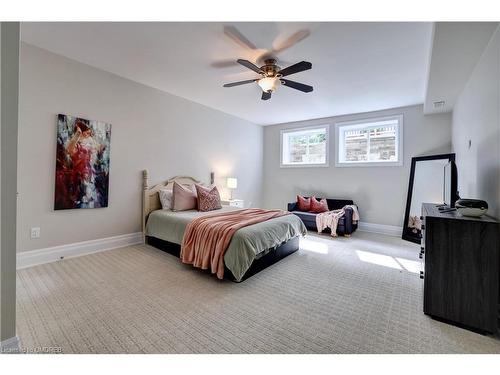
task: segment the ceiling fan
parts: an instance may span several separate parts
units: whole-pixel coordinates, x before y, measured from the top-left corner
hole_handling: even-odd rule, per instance
[[[313,91],[313,87],[308,85],[286,79],[283,78],[283,77],[300,72],[311,69],[312,65],[310,62],[302,61],[283,69],[278,66],[275,59],[270,58],[265,60],[263,66],[259,67],[247,60],[239,59],[236,62],[261,75],[261,78],[252,79],[224,84],[223,87],[232,87],[250,83],[257,83],[263,91],[261,99],[266,100],[270,99],[273,92],[281,85],[288,87],[307,93]]]

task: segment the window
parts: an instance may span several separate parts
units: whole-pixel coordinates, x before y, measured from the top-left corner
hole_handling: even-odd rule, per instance
[[[281,167],[300,166],[328,166],[328,126],[321,126],[319,127],[313,127],[289,130],[282,130],[281,135]]]
[[[402,165],[402,141],[403,115],[389,117],[366,119],[365,120],[344,122],[336,124],[336,166],[362,166],[373,165],[396,166]]]

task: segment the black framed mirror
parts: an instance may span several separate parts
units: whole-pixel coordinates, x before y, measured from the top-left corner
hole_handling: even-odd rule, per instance
[[[444,154],[414,157],[412,158],[407,198],[403,227],[402,238],[409,241],[419,244],[421,239],[421,209],[422,203],[430,203],[443,204],[444,188],[444,167],[451,161],[455,162],[455,153]]]

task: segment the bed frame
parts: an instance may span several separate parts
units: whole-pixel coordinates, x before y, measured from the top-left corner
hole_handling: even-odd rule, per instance
[[[143,185],[142,200],[143,204],[142,217],[142,227],[144,243],[148,244],[175,256],[179,257],[180,253],[180,245],[149,236],[146,236],[146,225],[148,217],[151,212],[162,208],[158,192],[163,189],[172,189],[174,182],[187,186],[194,184],[204,184],[195,178],[188,176],[177,176],[157,184],[151,187],[149,185],[149,175],[148,170],[143,170]],[[241,280],[242,281],[293,253],[299,249],[299,238],[297,237],[283,243],[275,249],[268,249],[264,255],[254,261]],[[237,281],[233,277],[232,273],[225,267],[225,277],[233,281]],[[210,184],[214,184],[214,174],[211,172]]]
[[[295,252],[299,249],[299,237],[295,237],[286,242],[282,243],[281,245],[274,249],[267,250],[267,253],[259,258],[254,260],[249,269],[245,273],[240,281],[237,281],[230,270],[224,267],[224,278],[228,279],[235,282],[240,282],[245,280],[266,268],[276,263],[287,256]],[[146,239],[146,243],[158,249],[166,252],[179,258],[181,245],[156,238],[147,236]],[[207,270],[204,272],[211,272]]]

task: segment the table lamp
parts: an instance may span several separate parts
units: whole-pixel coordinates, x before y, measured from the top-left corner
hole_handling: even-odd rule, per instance
[[[234,199],[233,198],[232,193],[234,191],[232,190],[237,188],[237,178],[233,177],[229,177],[228,179],[227,177],[227,186],[230,190],[230,200]]]

